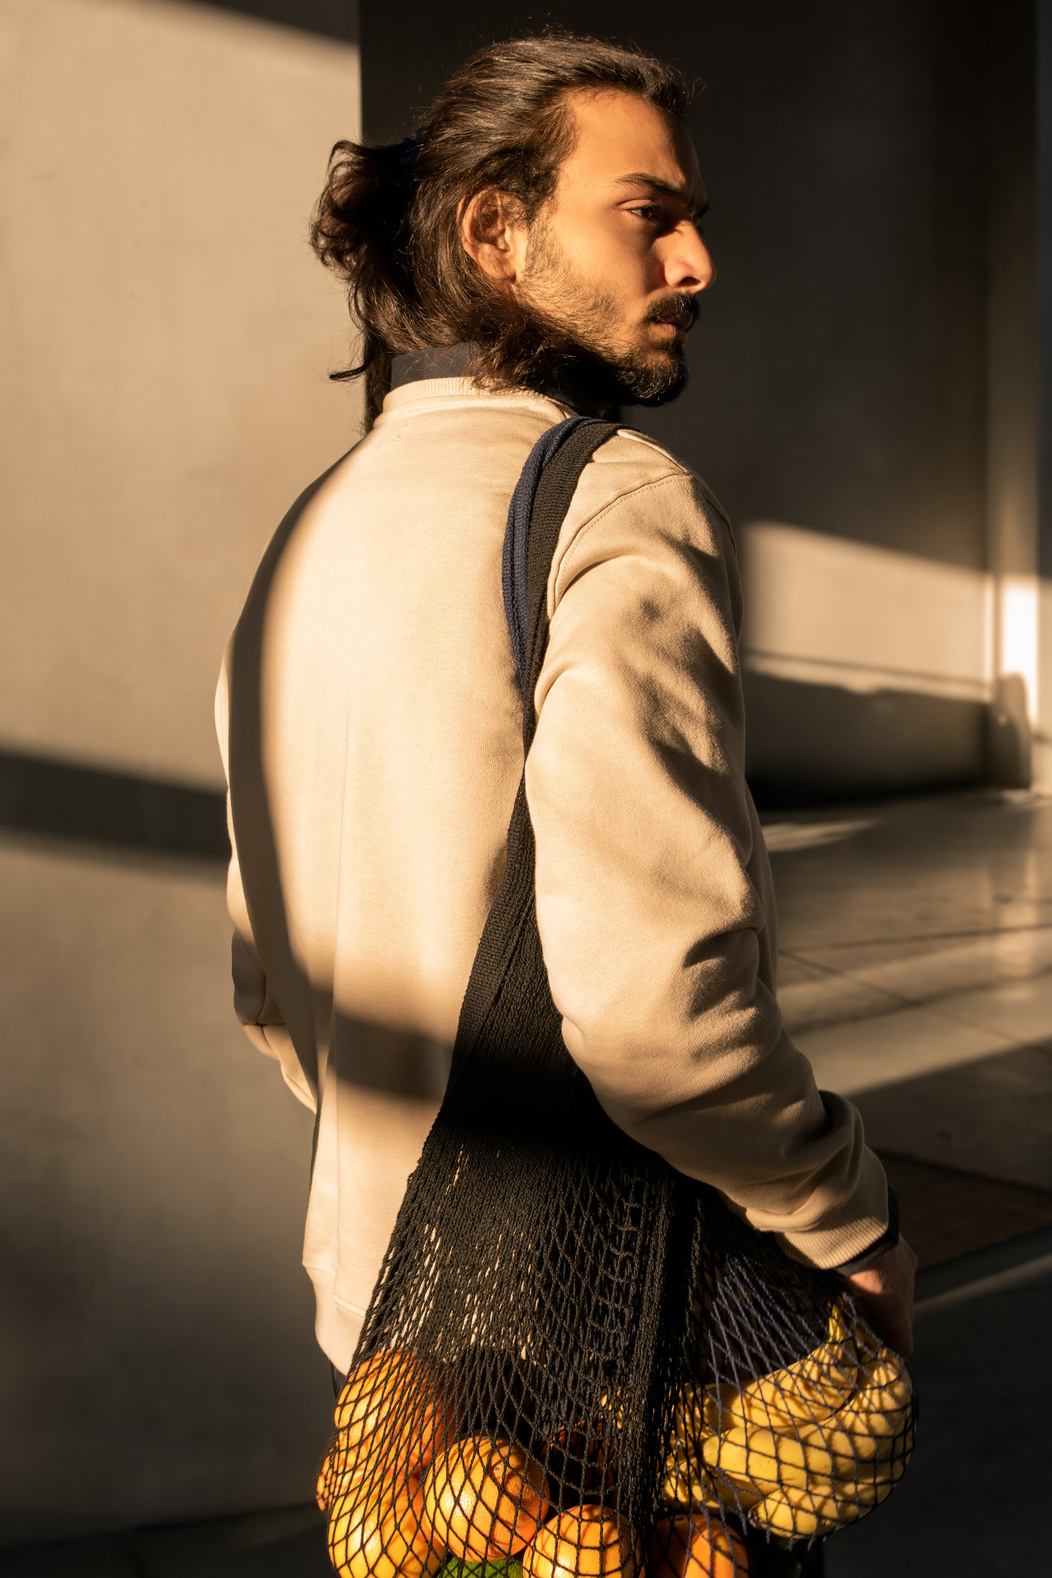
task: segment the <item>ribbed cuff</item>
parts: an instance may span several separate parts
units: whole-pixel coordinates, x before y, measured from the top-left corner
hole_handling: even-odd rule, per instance
[[[899,1210],[897,1197],[889,1184],[887,1189],[888,1209],[888,1225],[880,1237],[864,1250],[847,1262],[833,1268],[839,1275],[848,1276],[869,1268],[885,1254],[896,1246],[899,1240]]]

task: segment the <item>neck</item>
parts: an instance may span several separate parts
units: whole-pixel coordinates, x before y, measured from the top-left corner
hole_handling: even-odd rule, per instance
[[[558,357],[552,367],[537,370],[538,376],[529,380],[526,386],[583,414],[619,420],[621,408],[594,387],[589,387],[590,381],[573,359]],[[393,357],[391,365],[390,389],[394,389],[414,381],[474,376],[478,359],[478,346],[463,342],[452,346],[422,348]]]

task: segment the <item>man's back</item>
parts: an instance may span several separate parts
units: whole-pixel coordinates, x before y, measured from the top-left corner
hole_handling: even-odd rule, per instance
[[[257,1044],[281,1056],[288,1080],[309,1101],[315,1068],[321,1109],[304,1258],[318,1291],[319,1339],[336,1364],[346,1366],[406,1181],[438,1102],[474,953],[503,868],[505,835],[522,766],[521,699],[501,596],[501,555],[509,497],[532,445],[567,409],[529,391],[484,394],[463,379],[411,383],[393,392],[371,434],[327,475],[286,523],[261,569],[230,651],[235,726],[259,695],[258,728],[233,728],[229,764],[233,824],[248,910],[234,865],[231,890],[239,1013]],[[539,724],[526,781],[537,840],[538,916],[552,988],[569,1047],[616,1121],[682,1168],[728,1189],[758,1224],[788,1232],[825,1264],[846,1258],[822,1218],[852,1194],[862,1243],[878,1232],[884,1180],[857,1143],[857,1114],[834,1097],[823,1111],[806,1067],[783,1033],[774,1000],[773,909],[766,856],[742,774],[742,719],[736,655],[737,581],[729,529],[695,477],[642,435],[619,432],[586,470],[564,523],[549,582],[550,645],[536,696]]]

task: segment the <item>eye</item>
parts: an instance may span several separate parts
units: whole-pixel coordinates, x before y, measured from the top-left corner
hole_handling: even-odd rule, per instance
[[[661,223],[664,217],[663,212],[659,205],[654,203],[648,203],[632,206],[628,211],[639,216],[646,222]]]

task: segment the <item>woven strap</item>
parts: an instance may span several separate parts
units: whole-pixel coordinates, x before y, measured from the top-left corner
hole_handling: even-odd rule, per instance
[[[576,416],[549,430],[531,452],[511,502],[504,551],[504,596],[510,634],[523,687],[523,750],[528,754],[536,724],[532,701],[548,641],[547,582],[559,532],[582,473],[595,451],[619,429],[616,424]],[[486,921],[462,1005],[450,1077],[454,1081],[502,989],[526,923],[536,932],[534,882],[535,850],[522,773],[507,837],[507,857],[503,879]],[[526,956],[536,956],[524,974],[536,977],[540,948],[529,939]]]
[[[577,433],[603,428],[606,437],[614,428],[594,417],[574,416],[547,429],[528,456],[510,502],[503,549],[502,586],[508,628],[521,686],[525,686],[529,621],[528,598],[528,546],[532,535],[531,522],[542,477],[565,442]],[[568,503],[583,468],[600,438],[585,450],[583,458],[578,462],[578,449],[574,446],[563,456],[549,479],[561,478],[569,487]]]

